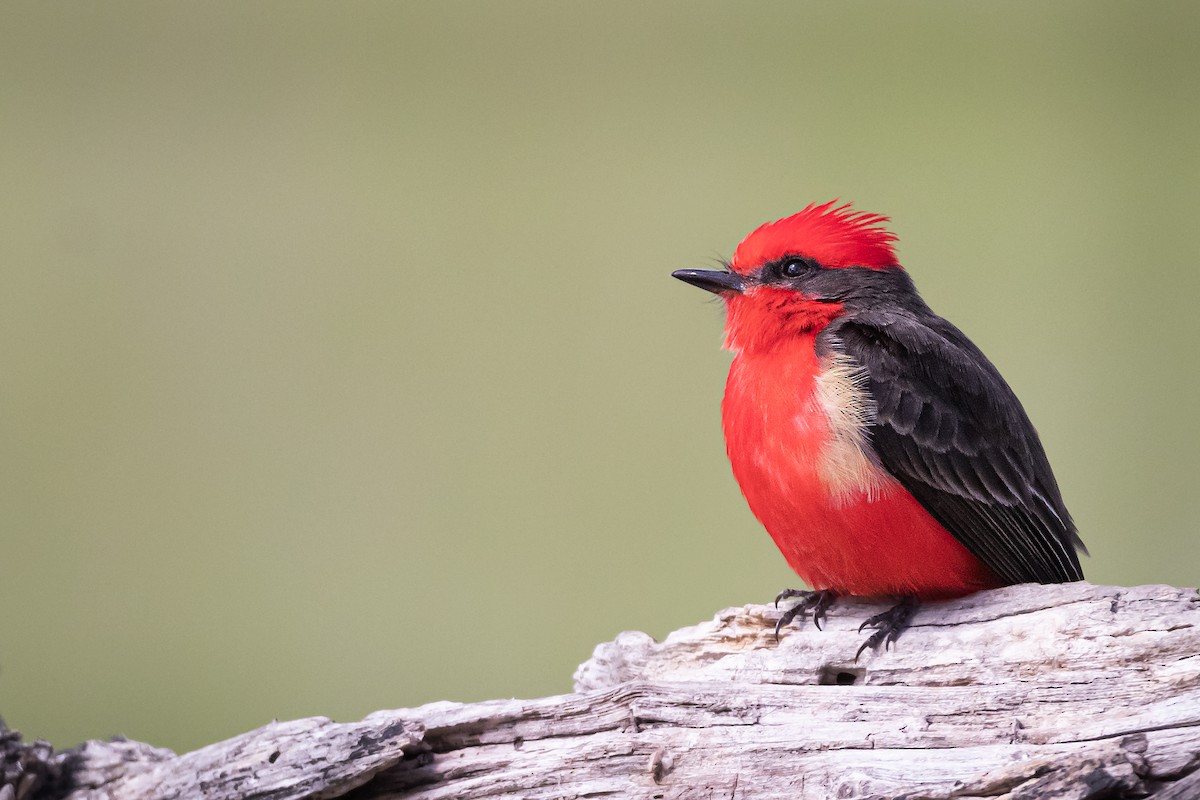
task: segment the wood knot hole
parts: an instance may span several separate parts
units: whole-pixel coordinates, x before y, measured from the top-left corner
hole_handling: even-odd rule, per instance
[[[818,678],[818,685],[849,686],[861,683],[865,675],[866,670],[862,668],[853,668],[826,666],[821,671]]]

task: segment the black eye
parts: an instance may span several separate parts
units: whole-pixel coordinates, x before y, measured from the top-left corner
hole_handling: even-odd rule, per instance
[[[783,277],[790,278],[796,278],[805,273],[808,268],[808,264],[804,261],[800,259],[788,259],[781,264],[780,269],[780,273]]]

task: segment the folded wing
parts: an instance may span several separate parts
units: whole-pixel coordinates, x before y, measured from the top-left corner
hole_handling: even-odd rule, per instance
[[[882,466],[894,476],[942,526],[1008,583],[1057,583],[1083,579],[1076,549],[1083,549],[1035,429],[1011,389],[984,355],[955,327],[936,315],[883,313],[846,319],[828,331],[831,346],[853,358],[864,369],[877,412],[872,431],[873,446]]]

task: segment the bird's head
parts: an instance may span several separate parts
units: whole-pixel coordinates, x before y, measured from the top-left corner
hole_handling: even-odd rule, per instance
[[[760,226],[741,242],[726,270],[677,270],[672,276],[721,296],[727,308],[726,347],[736,352],[769,348],[778,342],[820,330],[873,287],[886,275],[902,274],[892,244],[897,238],[883,227],[888,217],[852,210],[849,203],[835,208],[835,201],[805,208],[797,214]]]

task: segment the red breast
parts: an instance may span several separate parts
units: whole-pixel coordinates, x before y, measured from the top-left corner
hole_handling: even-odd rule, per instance
[[[874,460],[866,430],[872,420],[871,402],[855,369],[836,357],[817,358],[814,330],[767,349],[739,349],[731,367],[722,406],[724,431],[734,474],[751,509],[795,571],[812,587],[859,595],[910,594],[925,598],[959,596],[1002,582],[947,532]]]

